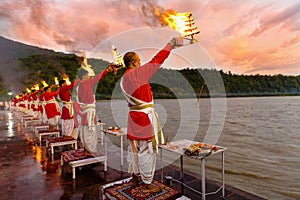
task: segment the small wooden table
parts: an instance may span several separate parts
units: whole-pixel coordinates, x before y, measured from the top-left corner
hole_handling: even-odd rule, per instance
[[[74,149],[77,150],[77,140],[75,139],[68,139],[64,140],[63,138],[54,138],[54,140],[53,141],[46,139],[46,147],[49,147],[50,149],[51,155],[55,154],[54,153],[54,147],[69,145],[75,146],[74,147]],[[59,139],[61,140],[56,140]]]
[[[25,121],[34,119],[34,117],[30,115],[25,115],[21,117],[21,125],[24,126],[25,126]]]
[[[108,134],[116,136],[119,136],[120,138],[120,143],[121,159],[121,166],[123,166],[123,145],[124,135],[128,134],[127,133],[127,128],[120,128],[120,130],[111,130],[107,128],[103,130],[103,132],[105,135]],[[107,141],[105,141],[105,150],[107,147]],[[107,137],[104,138],[107,140]]]
[[[106,123],[100,122],[98,122],[97,125],[99,126],[100,130],[101,145],[103,145],[104,138],[103,133],[104,135],[103,130],[105,129]]]
[[[39,143],[41,147],[42,140],[42,136],[48,136],[53,135],[57,137],[59,137],[60,133],[60,131],[58,130],[50,130],[52,131],[48,130],[40,130],[39,132],[38,130],[38,132]]]
[[[25,118],[29,118],[34,116],[23,113],[20,113],[22,114],[18,115],[19,120],[22,121],[23,117],[25,120]]]
[[[39,125],[37,126],[33,126],[32,129],[33,133],[34,131],[35,137],[38,137],[38,131],[41,130],[48,130],[49,129],[49,125]]]
[[[24,127],[27,128],[28,124],[33,123],[31,124],[37,123],[41,123],[42,121],[38,119],[27,119],[29,120],[26,119],[24,123]]]
[[[83,149],[78,149],[80,150],[71,150],[66,152],[62,152],[61,155],[61,166],[63,166],[66,162],[72,169],[72,178],[75,179],[76,179],[76,167],[84,166],[86,165],[103,162],[104,164],[104,171],[107,171],[107,157],[104,155],[86,156],[83,155]]]
[[[183,183],[183,157],[188,157],[196,160],[200,160],[201,162],[201,192],[198,193],[202,195],[202,200],[205,200],[207,195],[211,194],[215,192],[207,193],[206,192],[206,188],[205,167],[205,159],[210,156],[219,153],[223,154],[222,155],[222,184],[217,191],[221,189],[222,189],[222,196],[224,199],[225,195],[225,179],[224,160],[225,152],[227,148],[215,145],[201,143],[201,142],[192,141],[190,140],[185,139],[181,140],[173,141],[168,144],[159,146],[160,148],[177,154],[180,155],[181,169],[181,180]],[[201,148],[200,146],[206,147],[208,148],[203,148],[203,153],[198,156],[189,156],[185,154],[185,149],[186,149],[191,145],[196,145],[195,147],[199,146],[200,150]],[[162,159],[162,151],[161,152],[161,161]],[[162,172],[162,179],[163,177],[163,170]]]

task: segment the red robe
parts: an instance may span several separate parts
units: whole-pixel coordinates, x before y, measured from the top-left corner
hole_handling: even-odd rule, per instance
[[[37,90],[31,93],[31,109],[34,111],[39,111],[38,105],[35,104],[36,101],[37,103],[38,99],[37,95],[40,91],[41,93],[41,90]]]
[[[45,107],[45,111],[48,119],[52,118],[56,116],[60,116],[61,115],[59,109],[58,111],[57,104],[55,103],[46,103]],[[43,95],[43,97],[45,101],[49,101],[51,100],[58,95],[59,89],[54,92],[45,92]]]
[[[12,100],[12,106],[16,107],[18,102],[18,100],[19,99],[15,98],[13,99]]]
[[[43,95],[44,97],[44,92],[41,92],[39,96],[39,112],[42,113],[44,112],[43,105],[42,104],[44,103],[44,99]]]
[[[73,104],[74,116],[73,114],[74,122],[74,128],[78,128],[79,126],[78,117],[77,115],[81,116],[79,117],[82,118],[81,108],[80,107],[77,101],[74,101]]]
[[[32,106],[31,106],[33,102],[31,101],[33,101],[30,93],[29,95],[28,93],[27,98],[27,106],[28,110],[32,110]]]
[[[79,103],[87,104],[91,104],[95,103],[95,99],[93,90],[93,86],[97,83],[107,74],[107,70],[103,70],[102,72],[98,74],[94,77],[87,80],[83,80],[79,82],[77,90],[77,94]],[[81,125],[88,125],[87,114],[88,113],[84,113],[81,117]],[[97,122],[97,120],[95,116],[95,125]]]
[[[24,95],[19,99],[20,105],[19,103],[19,107],[24,108],[26,108],[26,103],[27,99],[28,99],[26,95]]]
[[[123,89],[130,95],[136,98],[146,102],[150,102],[153,100],[152,93],[149,82],[149,79],[154,75],[165,60],[169,55],[172,48],[170,44],[167,44],[164,48],[153,57],[151,61],[137,68],[132,69],[128,68],[125,72],[123,76]],[[145,140],[152,139],[152,125],[148,117],[148,115],[142,112],[130,111],[128,115],[127,138],[137,140]],[[128,106],[131,107],[130,103]]]
[[[66,102],[71,102],[70,96],[71,96],[69,92],[74,86],[75,85],[76,85],[79,80],[75,80],[77,81],[71,83],[70,85],[65,85],[67,86],[60,87],[59,92],[59,97],[61,101]],[[61,115],[61,119],[65,120],[70,119],[74,116],[72,116],[70,114],[70,112],[68,108],[64,106],[62,108]]]

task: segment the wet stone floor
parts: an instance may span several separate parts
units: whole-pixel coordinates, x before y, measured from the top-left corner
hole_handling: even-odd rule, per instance
[[[71,148],[70,146],[58,147],[53,157],[50,154],[44,143],[40,146],[32,136],[31,128],[24,128],[19,120],[14,114],[9,111],[0,110],[0,200],[46,200],[67,199],[78,200],[83,199],[94,200],[103,199],[101,188],[103,185],[109,183],[129,177],[129,174],[123,170],[119,170],[109,167],[105,173],[104,169],[104,165],[101,163],[92,164],[76,168],[76,179],[72,179],[72,170],[70,166],[66,165],[61,166],[60,156],[59,152],[67,150]],[[226,194],[225,199],[232,200],[255,199],[261,199],[261,198],[226,185]],[[190,199],[201,199],[201,195],[185,188],[179,183],[173,182],[172,188],[180,191]],[[200,183],[200,178],[185,173],[184,178],[184,182],[191,187]],[[170,165],[163,171],[173,170],[174,178],[179,179],[180,171],[176,166]],[[115,152],[109,152],[108,159],[116,159],[116,165],[120,165],[119,155]],[[221,192],[207,197],[208,200],[213,199],[221,199]],[[207,180],[207,189],[213,189],[216,187],[216,183]],[[160,181],[161,171],[157,170],[155,174],[155,179]]]
[[[130,176],[128,174],[109,168],[107,172],[104,172],[104,167],[102,163],[93,164],[76,168],[76,179],[72,180],[72,169],[67,165],[61,166],[60,155],[58,151],[65,151],[72,147],[57,147],[54,158],[50,154],[44,143],[40,147],[32,138],[31,133],[31,129],[22,127],[20,121],[8,111],[0,111],[0,195],[0,199],[6,200],[15,199],[25,200],[40,199],[102,199],[101,186],[106,183]]]

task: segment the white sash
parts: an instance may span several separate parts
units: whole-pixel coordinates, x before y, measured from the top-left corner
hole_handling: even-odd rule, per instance
[[[58,103],[55,99],[56,98],[52,97],[53,98],[47,101],[43,101],[47,104],[48,104],[52,103],[55,104],[56,107],[58,112],[60,112],[60,107]]]
[[[65,107],[69,110],[69,114],[72,119],[73,114],[73,110],[72,101],[66,102],[68,101],[62,101],[63,105],[63,107]]]
[[[146,102],[136,98],[130,95],[124,90],[123,85],[123,77],[121,80],[120,86],[125,97],[125,98],[130,105],[134,105],[131,107],[130,106],[130,111],[142,112],[146,114],[147,114],[148,117],[152,125],[153,132],[152,135],[154,136],[152,140],[152,146],[154,151],[157,152],[158,152],[158,145],[155,144],[164,144],[164,138],[162,130],[159,122],[157,113],[154,110],[154,105],[153,100],[150,102]]]
[[[82,114],[87,113],[87,117],[89,130],[95,129],[94,118],[95,120],[96,113],[95,115],[96,110],[95,99],[93,103],[89,104],[85,104],[80,102],[78,96],[78,95],[77,96],[77,101],[81,109]],[[76,91],[77,89],[77,94],[78,94],[78,87],[77,85]]]

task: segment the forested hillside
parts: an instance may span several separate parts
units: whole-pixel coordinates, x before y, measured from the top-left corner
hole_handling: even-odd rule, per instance
[[[160,69],[151,80],[151,85],[153,92],[155,98],[174,98],[175,96],[178,98],[187,98],[201,95],[201,97],[210,97],[211,93],[208,89],[206,82],[201,75],[205,75],[206,80],[219,76],[221,77],[222,83],[211,81],[211,84],[219,84],[219,87],[225,87],[226,96],[254,96],[277,95],[300,95],[300,76],[291,76],[277,75],[273,76],[267,75],[238,75],[215,70],[205,69],[188,69],[180,70]],[[35,55],[20,59],[19,60],[22,69],[26,75],[23,78],[25,85],[29,87],[38,82],[44,80],[49,83],[53,83],[54,77],[60,78],[65,73],[69,75],[72,81],[76,78],[79,67],[75,55],[67,55],[59,53],[54,53],[51,55]],[[123,69],[116,75],[110,74],[100,81],[97,87],[96,94],[97,99],[111,99],[112,92],[125,69]],[[107,67],[109,63],[105,61],[96,59],[90,59],[89,62],[93,67],[95,69],[96,73],[101,71]]]
[[[0,36],[0,80],[1,78],[0,87],[0,99],[4,100],[10,97],[6,94],[12,90],[18,90],[23,87],[22,80],[20,80],[23,76],[23,70],[21,70],[19,65],[20,61],[19,58],[26,58],[29,56],[36,55],[53,54],[55,51],[40,48],[28,45],[18,42],[10,40]]]

